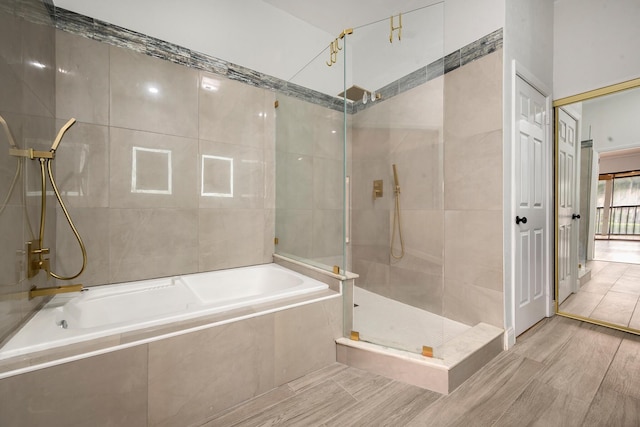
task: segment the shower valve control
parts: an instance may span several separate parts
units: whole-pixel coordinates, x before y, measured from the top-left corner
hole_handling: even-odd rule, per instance
[[[374,200],[383,196],[383,180],[374,180],[373,183],[373,198]]]

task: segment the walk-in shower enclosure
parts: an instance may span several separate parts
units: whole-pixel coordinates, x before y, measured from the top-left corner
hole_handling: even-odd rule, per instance
[[[278,95],[276,126],[276,251],[328,269],[335,267],[358,274],[356,300],[363,298],[367,312],[359,305],[353,310],[354,324],[367,323],[366,331],[359,331],[362,340],[418,352],[424,346],[439,346],[447,332],[442,316],[444,279],[443,148],[443,70],[443,3],[384,17],[375,22],[361,23],[354,16],[353,33],[337,39],[337,54],[335,43],[316,56],[290,80],[289,85],[311,89],[305,97]],[[400,260],[390,256],[394,221],[395,193],[392,164],[397,166],[400,188],[399,211],[405,254]],[[409,340],[399,338],[390,328],[403,335],[403,329],[420,330]],[[382,195],[375,195],[373,184],[382,180]],[[400,241],[395,237],[395,253],[400,252]],[[424,323],[425,315],[437,320]]]

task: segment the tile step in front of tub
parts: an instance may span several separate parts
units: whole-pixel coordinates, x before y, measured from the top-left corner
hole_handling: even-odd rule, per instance
[[[337,361],[346,365],[369,371],[383,376],[444,394],[451,392],[503,350],[503,330],[484,323],[479,323],[462,334],[435,348],[433,358],[423,356],[418,354],[361,341],[356,341],[346,338],[340,338],[336,340]]]

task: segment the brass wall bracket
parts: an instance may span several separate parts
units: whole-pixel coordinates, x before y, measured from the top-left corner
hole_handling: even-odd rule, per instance
[[[50,159],[54,159],[54,152],[50,151],[40,151],[32,149],[33,148],[25,149],[11,148],[8,153],[12,156],[21,157],[25,157],[31,159],[39,158]]]
[[[394,18],[393,14],[390,18],[390,31],[389,42],[392,43],[393,41],[393,32],[398,29],[398,41],[401,41],[402,29],[402,15],[400,12],[398,15],[398,25],[396,28],[394,25]]]

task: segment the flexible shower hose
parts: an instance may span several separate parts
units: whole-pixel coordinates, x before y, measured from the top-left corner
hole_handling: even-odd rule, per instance
[[[70,276],[62,276],[50,271],[49,274],[53,277],[60,280],[71,280],[80,276],[86,267],[87,261],[87,255],[85,246],[78,231],[77,230],[61,197],[52,172],[51,161],[53,159],[46,159],[48,175],[56,197],[61,207],[67,221],[77,240],[81,250],[83,259],[81,270],[77,274]],[[41,168],[42,186],[41,220],[40,227],[40,248],[44,239],[46,206],[46,191],[45,164],[45,159],[41,158],[40,161]]]

